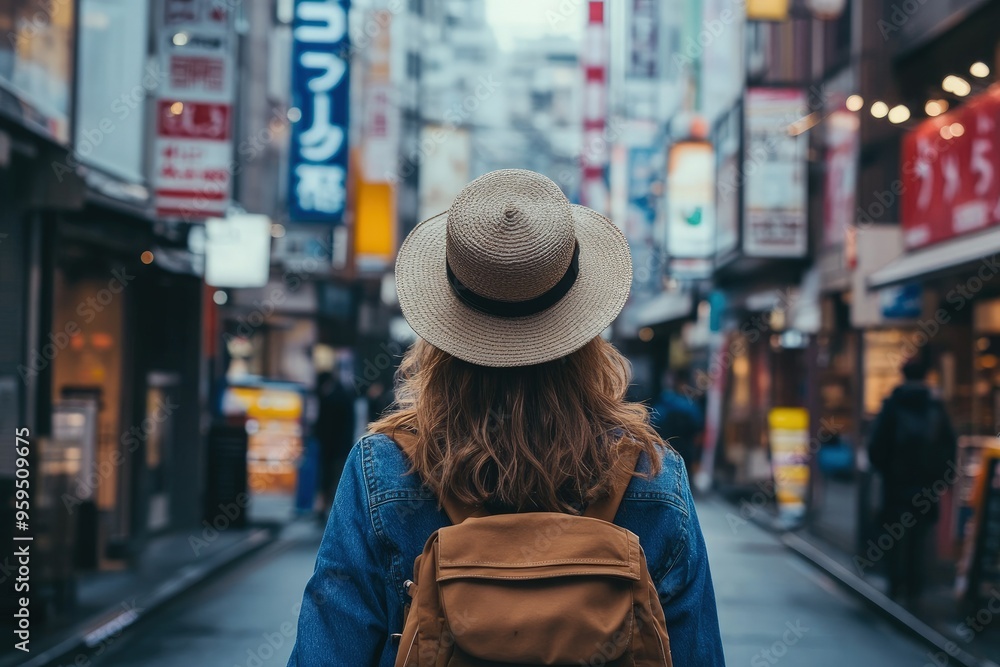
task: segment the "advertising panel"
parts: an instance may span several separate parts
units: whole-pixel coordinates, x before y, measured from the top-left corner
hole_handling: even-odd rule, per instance
[[[364,51],[363,90],[365,115],[361,122],[360,169],[357,173],[355,197],[356,211],[354,222],[354,249],[356,266],[363,271],[382,271],[391,264],[395,255],[396,237],[395,189],[391,180],[396,172],[399,147],[399,106],[393,103],[393,89],[391,79],[391,29],[393,14],[387,10],[372,10],[367,12],[365,24],[383,26]]]
[[[1000,86],[995,86],[958,109],[925,121],[904,137],[902,151],[901,217],[906,248],[912,249],[935,243],[1000,223]]]
[[[747,90],[745,118],[746,151],[744,158],[744,227],[743,249],[746,256],[760,257],[797,258],[807,254],[807,160],[808,140],[804,133],[797,136],[789,135],[789,125],[799,120],[808,113],[805,93],[801,90],[760,88]]]
[[[774,408],[769,412],[768,419],[772,467],[779,517],[786,526],[795,525],[804,518],[809,484],[809,415],[807,410],[802,408]]]
[[[156,102],[155,113],[152,177],[157,217],[190,220],[224,216],[231,200],[232,131],[234,88],[234,59],[235,37],[230,29],[230,17],[224,7],[209,0],[166,0],[162,25],[158,31],[158,45],[163,76]]]
[[[624,232],[632,250],[635,269],[633,276],[634,290],[657,292],[661,289],[662,266],[661,261],[664,238],[656,236],[657,230],[662,228],[659,202],[663,199],[664,189],[663,181],[664,157],[661,140],[648,139],[641,145],[630,146],[627,151],[627,214],[625,218]]]
[[[79,160],[128,181],[139,182],[144,180],[145,97],[161,85],[164,77],[157,63],[146,63],[149,18],[148,3],[131,0],[81,0],[78,58],[80,72],[100,72],[101,76],[87,76],[76,81],[76,123],[74,153]]]
[[[299,120],[293,124],[291,141],[290,164],[289,214],[293,221],[342,224],[347,201],[348,135],[350,73],[348,25],[349,0],[297,0],[293,28],[292,73],[292,105],[301,112]]]
[[[715,255],[715,156],[711,142],[690,141],[677,143],[671,147],[668,164],[667,189],[668,233],[667,250],[671,258],[709,258]]]
[[[70,138],[74,59],[75,2],[71,0],[52,0],[46,3],[35,0],[7,0],[0,4],[0,24],[3,28],[4,39],[0,39],[0,108],[9,115],[19,118],[24,125],[36,132],[61,144],[69,144]]]
[[[835,79],[827,90],[827,100],[825,124],[825,156],[823,238],[824,247],[844,246],[849,229],[855,224],[858,165],[860,146],[859,132],[860,124],[858,113],[846,109],[848,90],[853,89],[853,78],[846,72]]]

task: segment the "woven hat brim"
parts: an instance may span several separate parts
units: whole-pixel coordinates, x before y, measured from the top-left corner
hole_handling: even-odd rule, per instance
[[[446,264],[446,212],[421,223],[407,236],[398,253],[395,272],[398,298],[404,317],[415,332],[429,343],[458,358],[477,365],[492,367],[513,367],[539,364],[571,354],[599,335],[615,320],[627,301],[632,279],[632,264],[628,243],[621,231],[609,219],[586,207],[573,205],[575,232],[579,248],[579,276],[570,291],[556,304],[538,314],[512,318],[488,315],[468,306],[455,295],[447,279]]]

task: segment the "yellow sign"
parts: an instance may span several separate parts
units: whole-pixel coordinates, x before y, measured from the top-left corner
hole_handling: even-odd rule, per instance
[[[746,5],[747,19],[753,21],[783,21],[787,20],[789,11],[789,0],[748,0]]]
[[[393,207],[394,199],[393,186],[389,183],[371,183],[359,180],[357,189],[354,248],[356,257],[381,260],[385,262],[391,262],[395,252],[394,226],[394,214]]]
[[[807,409],[797,408],[774,408],[769,413],[768,418],[770,447],[776,498],[780,517],[786,522],[793,524],[801,520],[805,514],[810,472],[809,463],[809,415]]]
[[[302,396],[298,391],[269,388],[235,386],[227,388],[223,400],[223,412],[228,415],[243,414],[250,418],[257,419],[300,420],[303,410],[303,401]]]

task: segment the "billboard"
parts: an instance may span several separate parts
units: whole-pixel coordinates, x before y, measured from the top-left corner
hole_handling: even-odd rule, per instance
[[[145,102],[147,94],[159,88],[164,79],[163,72],[156,62],[147,64],[147,43],[149,20],[148,3],[131,0],[81,0],[79,6],[80,18],[78,58],[80,72],[100,72],[101,76],[88,76],[77,81],[74,153],[79,160],[130,182],[144,181],[143,155],[146,123]]]
[[[847,109],[846,105],[851,77],[847,75],[838,77],[828,90],[824,138],[825,144],[825,154],[823,238],[824,247],[843,246],[847,240],[848,230],[852,229],[856,221],[856,201],[860,139],[860,121],[858,113]]]
[[[157,217],[196,220],[225,215],[231,199],[232,126],[233,120],[235,36],[230,28],[230,17],[224,7],[210,0],[166,0],[157,34],[157,39],[163,78],[155,101],[152,176]]]
[[[399,105],[394,101],[391,77],[391,28],[394,14],[384,9],[366,11],[365,25],[383,26],[363,52],[362,84],[365,114],[360,120],[361,130],[359,155],[354,163],[360,163],[355,175],[354,257],[356,267],[362,271],[382,271],[391,265],[395,255],[396,236],[395,185],[399,145]]]
[[[902,151],[901,219],[904,232],[904,244],[910,250],[1000,224],[1000,86],[995,86],[958,109],[927,120],[904,137]]]
[[[667,181],[667,251],[672,259],[712,258],[716,252],[715,181],[715,154],[710,142],[688,141],[674,144],[669,153]]]
[[[785,88],[756,88],[747,91],[745,105],[744,204],[743,253],[753,257],[797,258],[806,256],[808,250],[807,201],[807,162],[808,140],[804,133],[794,136],[789,133],[789,126],[809,113],[804,91]]]
[[[348,23],[349,0],[296,0],[293,27],[292,67],[291,80],[293,108],[298,109],[299,117],[292,127],[289,172],[289,215],[293,221],[342,224],[347,202],[348,134],[350,77]]]
[[[70,138],[74,62],[75,2],[68,0],[41,2],[34,0],[7,0],[0,4],[0,21],[4,38],[0,40],[0,109],[7,115],[18,118],[26,127],[61,144],[69,144]]]

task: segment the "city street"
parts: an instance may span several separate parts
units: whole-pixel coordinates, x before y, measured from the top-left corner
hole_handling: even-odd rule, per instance
[[[781,664],[790,667],[831,667],[849,664],[894,667],[921,667],[928,662],[926,649],[903,636],[785,548],[772,536],[751,523],[731,529],[726,515],[731,507],[713,497],[699,502],[699,512],[708,543],[720,613],[727,664],[759,666]],[[299,597],[311,571],[320,531],[307,522],[289,526],[279,544],[217,579],[213,584],[175,603],[117,642],[109,653],[93,663],[98,667],[277,667],[286,663],[294,638],[288,634],[288,623],[294,624]]]
[[[2,0],[0,6],[0,478],[0,667],[284,667],[295,644],[301,600],[324,531],[312,517],[329,513],[342,478],[341,506],[399,553],[415,555],[432,524],[382,514],[432,493],[503,514],[586,507],[639,447],[648,458],[669,442],[693,481],[713,575],[721,628],[677,599],[667,609],[677,667],[788,666],[998,667],[1000,663],[1000,278],[1000,145],[1000,0]],[[499,544],[526,547],[515,530],[476,540],[454,567],[482,567],[449,590],[492,608],[458,648],[491,664],[586,664],[587,642],[638,602],[593,592],[510,603],[527,621],[501,607],[512,593],[467,592],[468,577],[498,580],[559,576],[558,585],[592,584],[574,564],[618,572],[599,535],[557,543],[568,550],[512,576]],[[365,645],[401,625],[399,600],[372,612],[371,592],[404,583],[395,555],[385,581],[359,587],[330,622],[344,636],[308,647],[319,664],[360,667],[345,643]],[[634,515],[662,589],[707,592],[703,554],[659,515]],[[636,622],[630,649],[667,662],[662,626]],[[634,498],[643,512],[677,499],[676,478],[661,474]],[[401,439],[408,463],[391,464],[376,437],[353,449],[361,432]],[[345,542],[327,572],[349,570],[358,544]],[[433,637],[399,661],[424,667]],[[456,635],[458,602],[439,616]],[[384,554],[358,547],[358,562]]]

